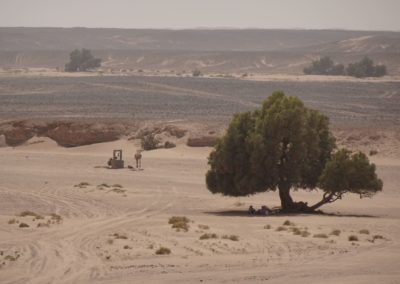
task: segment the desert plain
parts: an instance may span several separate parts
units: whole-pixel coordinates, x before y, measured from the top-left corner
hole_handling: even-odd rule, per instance
[[[165,30],[21,28],[0,28],[0,283],[239,283],[350,284],[373,283],[400,284],[400,127],[399,32],[376,32],[300,30]],[[206,188],[205,174],[208,169],[207,158],[217,138],[223,135],[233,114],[257,108],[272,92],[284,91],[286,95],[299,97],[307,107],[316,109],[328,116],[339,146],[366,153],[377,168],[378,176],[384,181],[383,191],[372,198],[360,198],[356,195],[344,195],[343,199],[322,207],[323,214],[252,216],[247,213],[248,206],[277,208],[280,204],[277,191],[237,198],[211,194]],[[387,66],[389,75],[382,78],[359,79],[350,77],[301,75],[303,68],[322,55],[331,56],[335,62],[346,64],[359,60],[366,55]],[[90,72],[67,73],[62,71],[71,51],[84,46],[103,59],[101,69]],[[141,169],[135,169],[134,153],[141,148],[140,137],[150,133],[176,147],[144,151]],[[321,200],[321,191],[293,191],[294,200],[312,203]],[[124,169],[109,169],[106,164],[114,149],[123,149]],[[204,76],[193,77],[192,70],[198,68]]]
[[[400,99],[398,82],[359,80],[354,81],[304,80],[255,80],[200,78],[175,78],[144,76],[56,76],[2,76],[0,92],[3,140],[0,151],[0,283],[280,283],[400,283],[400,136],[398,130]],[[212,195],[205,186],[205,174],[208,168],[207,158],[213,147],[189,147],[187,140],[222,135],[233,113],[254,108],[275,89],[298,96],[310,107],[318,109],[329,116],[339,145],[366,152],[377,151],[369,158],[376,164],[378,174],[384,183],[384,190],[371,199],[348,195],[336,202],[322,207],[324,214],[308,215],[249,216],[246,211],[250,205],[275,207],[280,205],[278,193],[272,192],[237,198]],[[111,126],[120,136],[88,145],[68,145],[73,147],[63,147],[62,139],[71,139],[67,133],[59,134],[55,125],[47,137],[39,125],[48,125],[67,118],[68,123],[80,125],[84,121],[94,130]],[[142,170],[135,169],[134,153],[141,147],[137,134],[141,131],[154,131],[164,140],[175,142],[176,148],[143,151]],[[106,164],[114,149],[122,149],[126,167],[122,169],[107,169]],[[293,198],[311,203],[320,200],[321,191],[296,191]],[[173,228],[169,221],[172,216],[185,217],[188,222],[183,227]],[[169,254],[157,254],[160,248],[169,249]],[[84,130],[74,130],[77,141]],[[12,145],[5,145],[7,134]]]

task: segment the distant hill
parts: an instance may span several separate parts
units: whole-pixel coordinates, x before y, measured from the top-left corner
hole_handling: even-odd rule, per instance
[[[103,58],[103,68],[128,69],[169,70],[173,72],[189,71],[195,68],[201,68],[204,72],[239,73],[280,73],[297,74],[302,73],[302,69],[314,59],[324,55],[330,55],[336,62],[346,63],[360,59],[364,55],[370,56],[375,62],[386,64],[390,74],[400,74],[400,33],[392,32],[349,31],[339,30],[259,30],[255,29],[243,30],[166,30],[118,29],[60,28],[0,28],[0,67],[63,67],[68,60],[69,52],[76,48],[90,48],[97,57]]]

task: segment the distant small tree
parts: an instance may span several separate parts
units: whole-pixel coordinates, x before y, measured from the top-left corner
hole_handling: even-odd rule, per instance
[[[386,67],[385,65],[374,65],[373,60],[367,57],[364,57],[361,61],[349,64],[347,68],[346,69],[346,74],[349,76],[358,77],[356,78],[373,77],[381,77],[387,74]]]
[[[96,58],[92,55],[90,50],[86,49],[76,49],[70,53],[70,62],[68,62],[65,66],[65,70],[66,72],[70,72],[85,71],[89,69],[93,69],[101,66],[101,60],[100,58]]]
[[[198,77],[202,75],[202,72],[198,69],[196,69],[192,71],[192,76],[194,77]]]
[[[344,75],[344,65],[340,64],[335,64],[331,58],[327,56],[323,57],[318,60],[313,61],[310,66],[303,69],[303,72],[308,75]]]

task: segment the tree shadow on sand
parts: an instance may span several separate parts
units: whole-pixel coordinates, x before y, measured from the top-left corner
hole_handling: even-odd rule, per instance
[[[319,215],[317,216],[338,217],[343,217],[366,218],[380,218],[380,216],[377,216],[365,214],[343,214],[339,212],[335,213],[329,213],[320,211],[312,213],[292,213],[276,212],[272,214],[266,215],[249,214],[248,210],[224,210],[222,211],[208,211],[203,213],[210,215],[226,217],[268,217],[297,216],[312,216]]]

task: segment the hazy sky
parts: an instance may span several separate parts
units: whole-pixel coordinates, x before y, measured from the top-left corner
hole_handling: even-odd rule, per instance
[[[136,0],[0,0],[0,26],[69,27],[107,27],[130,28],[194,28],[203,27],[210,28],[214,27],[259,28],[289,28],[328,29],[332,28],[366,30],[393,30],[400,31],[400,0],[144,0],[140,1]]]

